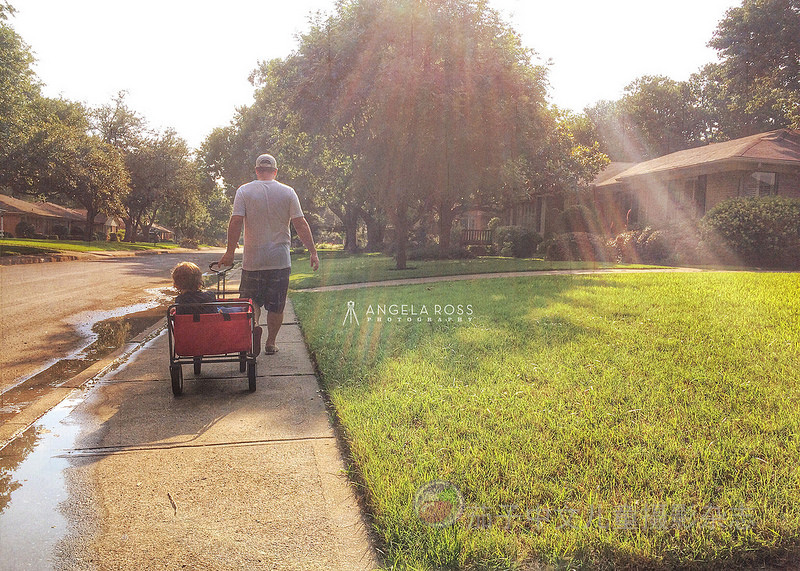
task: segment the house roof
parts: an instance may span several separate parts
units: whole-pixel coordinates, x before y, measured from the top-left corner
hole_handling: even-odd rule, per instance
[[[85,222],[87,213],[86,209],[78,210],[54,204],[43,202],[30,202],[6,195],[0,194],[0,210],[10,213],[64,220],[68,219],[77,222]],[[95,217],[94,224],[105,224],[110,221],[118,223],[121,228],[125,227],[124,221],[118,217],[110,217],[101,213]],[[174,235],[174,231],[154,223],[151,228]]]
[[[746,160],[770,162],[793,162],[800,166],[800,130],[781,129],[724,142],[710,144],[706,146],[680,151],[637,164],[619,173],[614,177],[610,177],[596,184],[598,187],[609,186],[637,176],[650,175],[731,160]]]
[[[0,208],[11,213],[25,214],[42,217],[63,219],[82,220],[80,213],[74,210],[58,205],[42,202],[29,202],[10,196],[0,194]]]
[[[636,164],[631,162],[611,162],[597,174],[591,184],[594,185],[598,185],[610,179],[613,179],[623,172]]]

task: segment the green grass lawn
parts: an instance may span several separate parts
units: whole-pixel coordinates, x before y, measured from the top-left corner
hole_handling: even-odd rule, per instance
[[[66,252],[116,251],[147,250],[177,248],[178,244],[161,242],[157,244],[141,242],[132,243],[120,242],[98,241],[87,242],[81,241],[61,241],[30,239],[0,239],[0,255],[33,255]]]
[[[800,274],[706,273],[536,277],[445,283],[321,293],[294,292],[291,297],[351,450],[354,478],[361,483],[388,566],[405,569],[469,568],[488,569],[530,568],[541,562],[559,567],[605,568],[742,567],[790,554],[796,564],[800,542],[800,414]],[[464,501],[461,516],[452,526],[426,526],[413,507],[419,487],[436,479],[452,483]],[[439,495],[449,509],[456,493]],[[353,316],[347,315],[348,301],[354,301]]]
[[[639,265],[622,265],[587,262],[556,262],[537,259],[522,259],[495,257],[484,257],[468,260],[449,260],[409,261],[407,270],[396,270],[394,258],[381,254],[351,254],[340,251],[320,251],[320,269],[315,273],[309,268],[309,254],[293,255],[292,273],[289,284],[292,289],[304,289],[325,286],[375,281],[382,281],[399,279],[469,274],[562,269],[592,269],[616,267],[655,267]]]

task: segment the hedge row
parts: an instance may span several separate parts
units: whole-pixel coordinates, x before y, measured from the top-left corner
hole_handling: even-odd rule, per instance
[[[767,198],[737,198],[723,202],[709,212],[702,221],[702,240],[709,243],[717,241],[748,266],[769,267],[800,268],[800,200],[781,197]]]

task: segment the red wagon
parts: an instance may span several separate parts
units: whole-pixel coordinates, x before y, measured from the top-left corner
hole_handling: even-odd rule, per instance
[[[183,378],[182,365],[192,364],[195,376],[200,375],[202,363],[238,362],[240,372],[247,372],[248,387],[251,392],[256,390],[256,348],[254,334],[256,326],[252,301],[248,299],[226,299],[225,282],[227,273],[231,268],[214,270],[215,263],[209,267],[217,276],[217,301],[199,304],[171,304],[167,311],[172,391],[177,396],[183,393]]]

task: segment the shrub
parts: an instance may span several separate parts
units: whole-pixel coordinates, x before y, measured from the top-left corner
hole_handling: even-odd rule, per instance
[[[528,258],[533,256],[536,251],[538,245],[542,242],[542,238],[539,234],[532,230],[521,226],[497,226],[493,233],[493,246],[495,253],[504,256],[509,256],[519,258]]]
[[[32,238],[35,234],[35,229],[33,225],[25,221],[20,221],[16,226],[15,231],[16,235],[21,238]]]
[[[649,227],[639,230],[628,231],[618,235],[607,243],[618,263],[664,263],[672,259],[675,253],[673,245],[681,234],[680,230],[673,231],[669,230],[655,230]]]
[[[644,249],[644,258],[651,263],[660,263],[666,261],[671,255],[671,246],[668,238],[666,232],[658,230],[651,233],[645,242]]]
[[[574,205],[567,208],[558,215],[556,222],[557,228],[563,233],[582,233],[601,234],[602,230],[597,218],[595,211],[583,205]]]
[[[615,255],[600,236],[583,232],[574,232],[557,235],[549,243],[546,248],[545,259],[552,261],[589,261],[604,262],[613,261]]]
[[[57,236],[59,240],[64,240],[69,234],[67,227],[63,225],[53,225],[53,233]]]
[[[722,202],[705,215],[702,222],[702,236],[704,242],[728,249],[746,264],[754,266],[800,268],[800,200],[781,197],[769,197],[767,198],[736,198]]]

